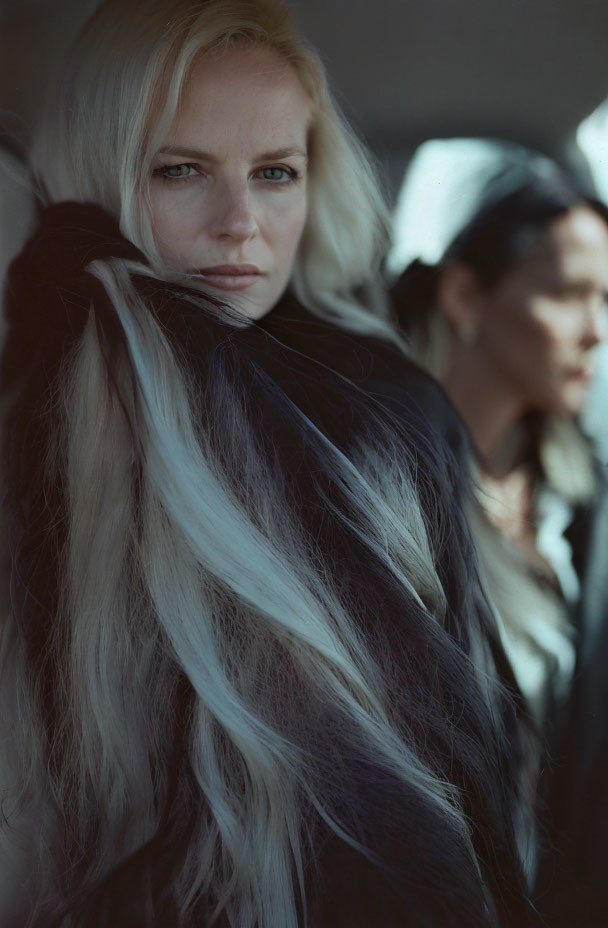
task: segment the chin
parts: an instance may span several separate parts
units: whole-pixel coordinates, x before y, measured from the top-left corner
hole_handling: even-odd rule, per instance
[[[577,418],[582,412],[586,401],[587,390],[571,389],[559,396],[553,398],[553,402],[548,405],[545,412],[565,418]]]
[[[242,312],[250,319],[255,321],[261,319],[269,313],[273,307],[265,304],[263,305],[259,305],[243,307]]]
[[[222,298],[227,303],[232,305],[248,318],[251,320],[256,321],[261,319],[268,314],[278,301],[272,294],[266,293],[250,293],[246,291],[238,293],[224,293]]]

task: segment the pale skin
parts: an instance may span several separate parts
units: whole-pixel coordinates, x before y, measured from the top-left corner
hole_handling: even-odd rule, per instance
[[[254,319],[261,318],[276,304],[288,285],[307,217],[308,138],[311,119],[311,102],[293,67],[269,49],[241,44],[203,56],[195,65],[186,82],[180,106],[170,132],[155,157],[150,187],[152,225],[161,257],[169,269],[187,273],[200,286]]]
[[[521,475],[526,450],[520,424],[524,415],[530,411],[574,417],[582,410],[593,368],[593,350],[606,335],[606,296],[608,292],[608,228],[598,214],[580,205],[555,221],[530,249],[490,291],[483,289],[470,269],[457,264],[445,271],[439,287],[439,303],[450,324],[449,360],[442,382],[469,428],[492,496],[504,500],[504,523],[498,527],[528,548],[532,541],[529,517],[532,495],[531,480]]]

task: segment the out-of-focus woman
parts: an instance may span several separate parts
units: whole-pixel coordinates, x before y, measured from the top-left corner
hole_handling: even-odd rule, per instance
[[[537,795],[540,832],[529,848],[529,870],[538,870],[538,890],[552,925],[598,926],[608,915],[608,896],[601,870],[608,844],[594,820],[606,822],[608,791],[601,772],[606,770],[608,727],[601,655],[607,656],[608,584],[603,566],[608,535],[605,472],[595,463],[590,445],[577,425],[593,369],[593,350],[605,336],[608,283],[608,211],[543,158],[499,151],[493,176],[484,165],[485,181],[473,194],[469,217],[435,265],[414,260],[395,285],[394,297],[402,329],[408,333],[415,357],[437,376],[468,426],[475,454],[478,500],[470,515],[490,587],[501,616],[503,640],[514,671],[548,747],[530,751],[529,788]]]

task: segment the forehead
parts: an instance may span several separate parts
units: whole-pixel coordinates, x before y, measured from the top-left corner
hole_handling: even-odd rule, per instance
[[[586,206],[574,207],[563,216],[554,221],[515,268],[521,275],[540,283],[564,280],[569,280],[594,283],[603,289],[608,289],[608,226],[598,214]]]
[[[202,140],[189,137],[203,135],[206,149],[211,144],[238,149],[251,146],[264,151],[290,142],[304,144],[311,117],[311,102],[294,68],[274,51],[250,44],[240,43],[207,54],[196,61],[185,80],[179,107],[170,134],[172,138],[178,137],[181,142]]]

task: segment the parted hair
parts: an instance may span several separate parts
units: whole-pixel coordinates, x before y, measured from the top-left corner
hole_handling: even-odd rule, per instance
[[[232,928],[290,928],[338,924],[327,911],[334,847],[346,848],[378,875],[380,889],[415,925],[476,926],[524,924],[527,914],[513,834],[519,755],[516,719],[510,695],[496,678],[502,652],[480,589],[457,497],[457,465],[421,411],[360,382],[380,365],[386,383],[400,380],[407,364],[396,346],[368,337],[386,331],[348,294],[373,273],[381,227],[378,195],[368,163],[332,108],[319,61],[295,34],[282,4],[263,0],[108,0],[88,24],[70,60],[59,96],[42,125],[32,162],[45,202],[38,231],[10,270],[7,292],[9,335],[3,358],[5,510],[10,548],[10,601],[1,638],[3,725],[4,847],[31,833],[30,926],[228,925]],[[298,260],[294,292],[313,313],[334,316],[340,326],[286,310],[284,331],[252,322],[175,280],[159,263],[146,211],[146,181],[151,151],[175,109],[182,80],[196,54],[235,40],[269,44],[293,63],[317,105],[309,223]],[[440,404],[440,393],[416,373]]]

